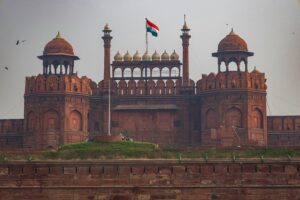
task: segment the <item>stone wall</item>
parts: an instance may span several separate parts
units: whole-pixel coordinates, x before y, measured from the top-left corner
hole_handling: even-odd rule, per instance
[[[23,123],[24,119],[2,119],[4,120],[0,120],[0,148],[18,148],[22,147],[22,143]]]
[[[300,145],[300,116],[269,116],[268,119],[268,146],[287,147],[299,147]]]
[[[207,163],[199,161],[168,161],[164,160],[140,161],[115,161],[81,162],[3,162],[0,165],[0,196],[4,199],[59,199],[67,200],[71,199],[118,200],[145,200],[174,199],[178,200],[237,199],[251,200],[270,199],[300,199],[300,177],[299,173],[300,161],[267,161],[263,162],[250,160],[246,160],[237,162],[221,161],[216,161]]]

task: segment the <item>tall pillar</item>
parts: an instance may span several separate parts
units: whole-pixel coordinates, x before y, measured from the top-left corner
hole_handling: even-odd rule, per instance
[[[190,30],[187,25],[186,21],[184,21],[184,24],[182,30],[181,28],[182,34],[181,36],[180,36],[182,40],[183,52],[183,57],[182,55],[183,63],[183,86],[189,86],[189,47],[189,40],[191,36],[189,33]]]
[[[110,54],[111,42],[112,36],[110,34],[111,30],[108,24],[106,24],[103,30],[104,34],[104,36],[102,38],[104,42],[104,83],[108,83],[108,82],[110,79]]]

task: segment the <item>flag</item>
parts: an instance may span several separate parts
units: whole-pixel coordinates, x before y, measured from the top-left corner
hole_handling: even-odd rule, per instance
[[[157,37],[159,29],[159,27],[147,19],[146,20],[146,31],[151,33],[153,37],[154,36]]]

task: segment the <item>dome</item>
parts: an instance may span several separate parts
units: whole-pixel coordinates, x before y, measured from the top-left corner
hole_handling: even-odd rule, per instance
[[[132,59],[132,58],[128,51],[127,51],[123,58],[125,62],[126,61],[131,61]]]
[[[44,49],[43,55],[58,55],[62,54],[63,55],[67,55],[74,56],[73,48],[72,47],[70,43],[65,40],[65,39],[61,37],[59,32],[58,32],[55,38],[48,42]]]
[[[223,39],[220,42],[218,46],[218,52],[227,51],[248,51],[247,44],[243,39],[233,32],[233,28],[230,33]]]
[[[141,61],[141,56],[137,50],[133,57],[133,61]]]
[[[159,61],[160,59],[160,55],[158,54],[156,50],[155,51],[152,56],[152,60],[155,61]]]
[[[122,61],[123,59],[122,55],[119,53],[119,50],[114,57],[114,60],[117,61]]]
[[[171,60],[179,60],[179,56],[178,55],[175,51],[174,49],[174,51],[171,55]]]
[[[169,60],[169,56],[167,52],[165,50],[161,56],[161,60],[168,61]]]
[[[256,66],[255,66],[251,73],[262,73],[258,70],[257,70]]]
[[[110,31],[111,29],[108,23],[106,23],[104,27],[105,32],[106,31]]]
[[[143,61],[150,61],[151,59],[151,57],[148,53],[148,51],[146,51],[143,56],[143,58],[142,56]]]

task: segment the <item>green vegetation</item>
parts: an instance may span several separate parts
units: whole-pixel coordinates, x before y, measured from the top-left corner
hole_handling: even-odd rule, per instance
[[[185,150],[177,149],[163,149],[154,144],[150,143],[134,142],[124,141],[122,142],[88,142],[76,144],[71,144],[65,145],[57,149],[40,152],[0,152],[0,161],[13,160],[28,160],[29,162],[33,160],[40,160],[57,159],[61,160],[80,159],[80,160],[87,159],[161,159],[199,159],[204,160],[217,159],[229,159],[234,160],[242,158],[254,158],[262,160],[268,158],[280,158],[291,159],[294,157],[300,157],[300,150],[289,149],[285,148],[279,149],[218,149],[214,148],[206,149],[189,149]]]

